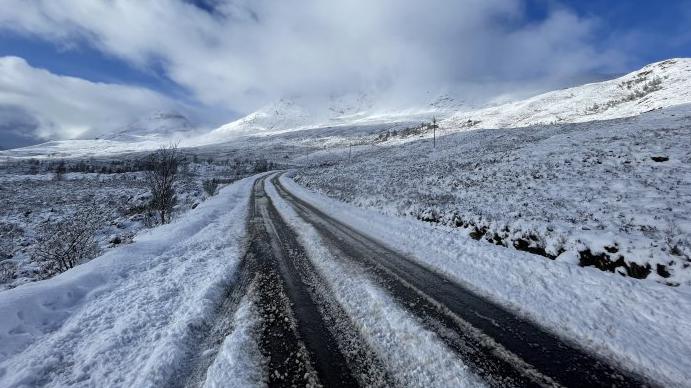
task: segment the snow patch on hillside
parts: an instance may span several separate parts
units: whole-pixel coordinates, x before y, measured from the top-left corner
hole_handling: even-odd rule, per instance
[[[506,129],[491,129],[458,132],[439,137],[435,149],[430,138],[391,139],[376,147],[367,146],[354,152],[351,164],[346,157],[332,157],[332,165],[301,170],[295,178],[299,183],[332,197],[363,207],[377,209],[389,214],[457,227],[457,232],[493,243],[541,254],[574,265],[594,266],[612,272],[615,277],[622,275],[655,280],[676,285],[691,286],[691,156],[688,145],[691,134],[691,105],[682,105],[630,118],[574,124]]]
[[[457,113],[442,123],[442,127],[451,129],[466,128],[499,128],[522,127],[534,125],[595,121],[634,116],[653,110],[691,102],[691,58],[681,58],[668,60],[648,65],[639,70],[613,80],[590,84],[546,93],[528,99],[473,111]]]
[[[374,101],[373,97],[365,93],[351,95],[339,96],[333,96],[325,106],[316,105],[299,99],[282,99],[242,118],[220,127],[200,138],[200,143],[208,143],[214,141],[229,140],[235,137],[249,135],[265,135],[285,132],[324,127],[344,127],[344,131],[354,125],[367,125],[414,121],[428,121],[435,117],[447,117],[463,107],[464,103],[449,94],[441,94],[418,106],[386,108]]]

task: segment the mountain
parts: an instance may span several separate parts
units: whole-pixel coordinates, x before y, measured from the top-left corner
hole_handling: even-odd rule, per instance
[[[293,100],[289,99],[282,99],[277,102],[267,105],[255,112],[235,121],[231,122],[211,131],[208,137],[215,138],[221,138],[260,133],[265,132],[274,132],[286,129],[300,128],[309,124],[315,121],[310,112],[304,107]]]
[[[441,94],[418,106],[403,108],[386,108],[378,105],[375,98],[366,92],[346,95],[331,96],[326,104],[319,104],[311,103],[299,98],[289,99],[285,98],[268,105],[244,117],[213,130],[205,136],[207,140],[223,140],[238,136],[276,133],[303,129],[344,125],[354,125],[429,120],[433,117],[443,118],[451,115],[464,107],[464,103],[449,94]]]
[[[120,130],[110,135],[104,137],[105,139],[118,141],[133,142],[144,140],[167,139],[173,140],[175,137],[188,136],[194,129],[189,120],[182,114],[175,112],[156,112],[146,117],[136,120]]]
[[[301,98],[282,99],[244,117],[203,134],[197,133],[185,117],[175,112],[161,112],[136,121],[109,137],[96,140],[80,140],[56,141],[14,150],[0,151],[0,156],[37,157],[44,155],[77,156],[140,151],[152,149],[181,138],[181,146],[203,146],[228,142],[245,136],[268,135],[303,129],[329,128],[328,131],[310,133],[312,139],[334,135],[347,136],[357,126],[386,125],[395,124],[406,125],[411,122],[429,121],[436,116],[443,128],[462,129],[517,127],[544,124],[585,122],[635,116],[651,110],[691,103],[691,58],[667,60],[649,65],[639,70],[615,79],[545,93],[530,98],[477,109],[449,94],[431,95],[428,101],[407,109],[387,107],[371,95],[364,93],[329,98],[326,103],[316,104]]]
[[[691,102],[691,58],[668,60],[648,65],[639,70],[615,79],[546,93],[523,100],[477,110],[456,113],[441,124],[444,128],[494,128],[517,127],[544,124],[582,122],[602,120],[634,116],[652,110]]]

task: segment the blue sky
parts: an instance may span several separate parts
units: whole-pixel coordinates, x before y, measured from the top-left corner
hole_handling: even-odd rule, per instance
[[[691,56],[691,0],[643,1],[605,0],[434,0],[429,2],[381,0],[377,2],[354,0],[337,4],[306,0],[289,5],[271,0],[165,0],[158,2],[70,0],[11,0],[0,18],[0,58],[17,57],[26,62],[8,61],[3,71],[12,73],[0,87],[12,89],[21,77],[47,77],[47,82],[65,86],[70,100],[88,99],[90,115],[77,109],[72,116],[65,110],[86,105],[51,101],[46,93],[31,89],[32,99],[0,94],[0,113],[15,109],[11,117],[32,117],[36,138],[58,138],[109,131],[149,109],[180,109],[202,124],[216,125],[249,112],[278,98],[305,95],[317,100],[329,95],[362,91],[407,97],[407,104],[432,89],[456,88],[467,91],[481,90],[486,94],[463,96],[480,99],[520,89],[528,91],[558,87],[561,81],[588,74],[620,74],[661,59]],[[124,97],[105,96],[110,84]],[[85,81],[77,87],[64,75]]]
[[[626,36],[634,41],[626,41],[630,55],[629,60],[630,69],[641,67],[646,64],[674,57],[691,57],[691,7],[691,1],[687,0],[567,0],[560,2],[565,6],[570,8],[584,17],[592,17],[600,19],[601,24],[598,30],[603,44],[617,45],[617,37]],[[534,0],[530,8],[533,15],[542,15],[540,9],[544,10],[546,1]]]

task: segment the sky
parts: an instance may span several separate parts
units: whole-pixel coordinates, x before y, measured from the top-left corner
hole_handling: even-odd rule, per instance
[[[447,93],[476,104],[507,96],[520,96],[563,86],[574,80],[625,73],[666,58],[691,56],[691,0],[632,1],[628,0],[347,0],[336,2],[317,0],[87,0],[0,0],[0,125],[0,148],[15,147],[48,140],[103,136],[156,111],[180,111],[198,125],[212,127],[235,119],[282,98],[300,99],[305,104],[317,106],[334,97],[366,93],[382,108],[399,108],[424,103],[432,95]]]

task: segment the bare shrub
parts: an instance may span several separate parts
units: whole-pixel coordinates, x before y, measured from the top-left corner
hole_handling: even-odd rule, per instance
[[[101,252],[95,238],[95,234],[103,220],[98,211],[95,211],[95,207],[89,207],[81,210],[70,216],[55,222],[47,222],[39,227],[37,241],[32,250],[32,260],[40,266],[42,276],[49,277],[67,270],[81,263],[96,257]]]
[[[11,222],[0,221],[0,260],[12,257],[13,251],[15,246],[17,242],[21,240],[25,232],[18,224]]]
[[[212,179],[210,180],[204,180],[202,184],[202,186],[205,192],[208,196],[213,196],[216,194],[218,187],[218,183],[216,179]]]
[[[171,213],[176,201],[175,188],[175,183],[178,178],[178,174],[179,158],[177,145],[170,145],[162,147],[148,157],[147,162],[148,168],[145,176],[146,182],[152,195],[151,202],[151,209],[159,213],[160,222],[163,224],[170,222]]]
[[[57,181],[61,181],[64,179],[64,175],[66,172],[66,166],[64,161],[59,161],[61,162],[58,162],[54,169],[54,179]]]
[[[7,260],[3,261],[0,261],[0,284],[6,283],[14,279],[17,268],[17,264],[12,261]]]

